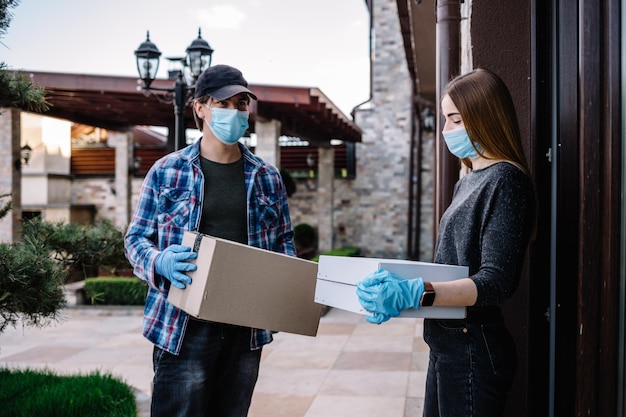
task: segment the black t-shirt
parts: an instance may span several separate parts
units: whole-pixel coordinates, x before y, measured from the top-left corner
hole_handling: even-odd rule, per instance
[[[241,243],[248,244],[247,221],[247,206],[243,157],[233,163],[225,164],[217,163],[204,158],[200,157],[201,168],[204,176],[204,193],[201,219],[199,232],[208,235]]]

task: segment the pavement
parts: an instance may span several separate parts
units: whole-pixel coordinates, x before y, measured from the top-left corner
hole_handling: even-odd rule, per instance
[[[248,417],[395,417],[422,416],[424,386],[428,359],[428,348],[422,338],[423,319],[409,318],[397,318],[378,326],[366,322],[363,316],[331,307],[321,318],[317,336],[313,337],[284,333],[274,334],[274,342],[264,347],[259,378]],[[44,328],[9,328],[0,334],[0,367],[38,369],[48,369],[60,374],[85,374],[96,370],[111,374],[127,383],[135,389],[139,417],[148,417],[151,391],[152,367],[152,345],[141,335],[143,307],[106,307],[71,305],[61,312],[61,320]]]

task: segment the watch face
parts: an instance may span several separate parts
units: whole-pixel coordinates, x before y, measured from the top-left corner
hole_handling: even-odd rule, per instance
[[[432,306],[434,302],[435,296],[436,295],[435,292],[425,292],[423,296],[422,302],[421,305],[424,306]]]

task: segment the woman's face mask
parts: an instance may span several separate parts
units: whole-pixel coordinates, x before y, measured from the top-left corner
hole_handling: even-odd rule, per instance
[[[446,144],[450,152],[457,157],[461,159],[468,158],[472,159],[479,156],[470,140],[465,127],[442,132]],[[477,143],[473,143],[479,151],[482,152],[481,148]]]
[[[211,112],[211,120],[208,125],[215,137],[223,143],[227,145],[232,145],[238,142],[248,128],[249,112],[234,109],[218,108],[210,108]]]

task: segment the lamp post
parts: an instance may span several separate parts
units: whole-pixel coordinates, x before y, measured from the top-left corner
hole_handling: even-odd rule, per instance
[[[155,80],[158,69],[161,53],[154,43],[150,41],[148,31],[146,39],[135,52],[138,74],[144,84],[143,89],[146,94],[153,92],[163,92],[166,100],[171,101],[174,107],[175,123],[175,138],[173,150],[177,150],[186,146],[184,115],[185,108],[195,88],[195,82],[204,69],[210,66],[213,50],[208,43],[201,36],[201,30],[199,29],[197,39],[193,40],[186,50],[186,56],[181,58],[167,58],[168,60],[180,62],[182,68],[178,72],[174,86],[170,88],[155,87],[150,85]]]

